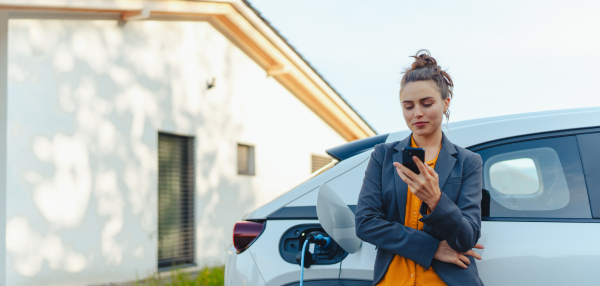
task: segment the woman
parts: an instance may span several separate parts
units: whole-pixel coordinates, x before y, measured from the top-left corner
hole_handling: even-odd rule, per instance
[[[376,246],[377,250],[373,285],[483,285],[478,275],[474,258],[482,259],[472,248],[484,248],[476,243],[480,236],[481,217],[482,161],[479,155],[453,144],[442,132],[441,125],[444,114],[448,120],[449,113],[448,109],[452,95],[453,84],[450,76],[438,66],[427,50],[421,50],[414,56],[415,61],[405,72],[400,85],[400,100],[404,118],[412,134],[403,140],[375,146],[366,171],[356,210],[356,233],[359,238]],[[425,164],[415,156],[414,160],[421,173],[417,175],[401,164],[403,147],[417,147],[425,149]]]

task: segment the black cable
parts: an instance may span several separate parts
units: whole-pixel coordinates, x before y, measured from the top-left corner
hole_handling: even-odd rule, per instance
[[[338,284],[335,286],[343,286],[343,284],[342,284],[340,279],[341,273],[341,269],[343,260],[339,262],[341,263],[340,264],[338,276]]]

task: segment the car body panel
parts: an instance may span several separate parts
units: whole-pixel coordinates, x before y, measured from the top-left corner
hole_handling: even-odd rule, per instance
[[[358,196],[361,188],[364,175],[370,156],[363,156],[365,158],[359,164],[345,172],[329,180],[325,180],[320,184],[328,183],[329,185],[344,202],[348,205],[356,205]],[[316,206],[319,189],[317,188],[313,190],[286,205],[286,207],[291,206]],[[370,155],[371,151],[367,151],[368,155]]]
[[[600,223],[531,222],[514,222],[482,221],[482,236],[478,242],[484,245],[485,249],[475,251],[482,255],[483,260],[477,262],[477,267],[481,278],[486,286],[503,285],[598,285],[600,280],[600,272],[597,268],[600,263],[600,248],[597,243],[600,236]]]
[[[330,180],[348,171],[369,158],[371,150],[369,150],[346,160],[340,162],[323,173],[315,177],[314,177],[294,188],[288,192],[283,194],[272,201],[257,209],[247,214],[244,218],[246,220],[263,220],[267,218],[269,214],[274,212],[311,191],[318,190],[318,188],[321,184]],[[341,198],[347,197],[340,193]],[[313,204],[314,206],[316,203],[316,199]]]
[[[260,272],[249,251],[238,254],[235,248],[231,246],[228,251],[225,272],[225,286],[238,286],[242,285],[263,286],[267,286]]]

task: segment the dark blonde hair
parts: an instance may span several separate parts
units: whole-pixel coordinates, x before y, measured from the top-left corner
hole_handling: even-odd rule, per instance
[[[409,83],[419,81],[427,81],[431,80],[435,83],[438,90],[441,94],[442,100],[453,97],[453,83],[452,79],[448,73],[438,66],[436,60],[431,55],[429,51],[425,49],[420,49],[413,57],[415,60],[410,67],[405,69],[400,85],[401,89]],[[448,109],[444,113],[448,121],[450,113]]]

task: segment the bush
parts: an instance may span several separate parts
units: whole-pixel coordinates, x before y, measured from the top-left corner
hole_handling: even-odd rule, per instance
[[[135,282],[135,286],[224,286],[224,266],[219,267],[205,268],[197,272],[185,272],[180,269],[172,270],[169,278],[169,276],[161,278],[157,272],[150,277],[144,280],[139,280]]]

